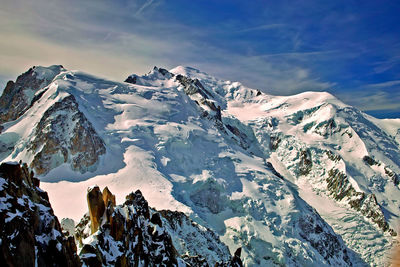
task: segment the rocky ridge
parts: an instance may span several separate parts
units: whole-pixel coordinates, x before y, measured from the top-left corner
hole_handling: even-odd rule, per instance
[[[89,211],[75,227],[75,238],[78,244],[79,255],[85,265],[90,266],[135,266],[139,265],[152,266],[242,266],[240,258],[240,250],[231,258],[228,248],[219,241],[219,237],[209,229],[203,228],[192,221],[183,213],[164,210],[159,212],[149,207],[141,192],[137,191],[128,195],[124,204],[120,205],[115,205],[115,196],[111,194],[107,187],[101,192],[98,186],[88,187],[87,198]],[[204,246],[214,257],[207,259],[197,253],[201,251]]]
[[[95,169],[101,155],[105,154],[106,150],[103,140],[99,137],[91,123],[79,109],[79,107],[73,95],[68,95],[47,109],[33,131],[33,137],[28,146],[28,150],[34,155],[29,167],[33,168],[38,175],[42,175],[47,173],[52,169],[66,163],[71,165],[72,170],[78,171],[82,173]]]
[[[39,180],[33,176],[33,172],[29,170],[26,164],[21,165],[17,163],[2,163],[0,166],[0,261],[2,265],[11,266],[81,266],[80,260],[76,252],[76,247],[74,238],[65,236],[58,220],[54,214],[49,201],[47,193],[43,191],[39,188]]]
[[[33,104],[43,93],[42,89],[49,85],[56,75],[58,75],[61,71],[66,70],[60,65],[55,65],[48,68],[38,67],[34,66],[17,78],[15,82],[9,81],[6,86],[0,99],[0,125],[6,122],[14,120],[20,117],[24,112],[30,108]],[[39,92],[39,96],[35,94]]]

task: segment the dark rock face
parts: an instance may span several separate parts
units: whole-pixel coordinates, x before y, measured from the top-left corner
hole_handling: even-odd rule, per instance
[[[299,175],[308,175],[310,172],[312,168],[312,163],[311,152],[308,149],[300,151],[300,156],[299,171]]]
[[[363,157],[363,161],[370,166],[376,165],[380,164],[379,163],[369,156],[367,156],[367,155]]]
[[[70,163],[73,170],[78,171],[82,173],[86,172],[98,162],[100,156],[106,153],[105,145],[103,141],[98,135],[92,125],[80,110],[74,96],[69,95],[49,108],[44,114],[34,131],[34,137],[27,150],[34,152],[34,157],[30,165],[35,171],[39,175],[48,173],[52,169],[64,163]]]
[[[210,94],[204,87],[198,79],[196,79],[194,80],[182,75],[178,75],[177,74],[176,79],[183,87],[186,94],[190,96],[191,95],[195,95],[193,94],[199,93],[203,98],[208,99],[210,95]]]
[[[96,217],[100,218],[98,231],[92,236],[97,242],[82,241],[90,235],[88,230],[93,222],[91,221],[93,216],[86,214],[75,228],[75,238],[79,241],[80,251],[79,255],[82,261],[88,266],[137,266],[141,264],[144,266],[177,266],[178,262],[187,266],[209,266],[206,261],[197,255],[180,257],[173,244],[172,238],[166,228],[171,229],[173,223],[180,223],[179,219],[172,219],[171,212],[167,211],[158,212],[148,207],[148,204],[139,190],[128,195],[123,205],[115,206],[109,197],[104,197],[104,195],[112,195],[108,189],[101,192],[99,188],[95,186],[88,191],[88,200],[89,212],[92,206],[100,206],[105,205],[103,198],[108,202],[103,214],[97,214]],[[236,256],[231,259],[236,265],[229,265],[230,261],[217,266],[241,266],[240,256]],[[168,214],[168,219],[163,218],[163,214]],[[182,218],[183,214],[179,213],[177,217]],[[98,203],[101,199],[102,205]]]
[[[399,179],[398,175],[387,166],[384,166],[384,171],[385,173],[390,179],[393,183],[394,185],[398,186],[399,184]],[[363,157],[363,160],[367,165],[372,166],[381,166],[382,163],[367,155]]]
[[[386,175],[391,179],[393,183],[397,186],[399,185],[399,179],[398,175],[389,168],[386,166],[385,165],[384,170]]]
[[[341,131],[341,126],[337,125],[337,124],[333,118],[332,118],[328,120],[320,123],[317,125],[316,126],[314,132],[326,138],[329,136],[330,136]]]
[[[226,128],[232,133],[239,139],[239,143],[242,148],[246,149],[250,147],[251,146],[247,143],[248,138],[246,134],[241,132],[237,127],[227,124],[225,124]]]
[[[47,266],[81,266],[80,260],[76,253],[76,245],[73,237],[68,237],[64,236],[59,222],[52,209],[46,192],[42,191],[39,187],[39,181],[28,168],[26,164],[23,165],[4,163],[0,165],[0,261],[2,265],[9,266]]]
[[[328,176],[327,180],[328,185],[328,189],[336,200],[346,199],[351,207],[360,212],[365,216],[372,219],[384,232],[387,231],[393,236],[396,236],[397,234],[394,230],[390,228],[378,203],[374,194],[369,194],[362,192],[357,192],[351,184],[346,174],[343,173],[337,169],[334,168],[328,171]]]
[[[138,79],[134,76],[130,76],[123,82],[131,83],[132,84],[136,84],[136,81]]]
[[[126,202],[120,207],[116,209],[110,205],[106,208],[110,215],[105,221],[101,221],[100,233],[97,234],[98,244],[84,244],[80,254],[81,260],[89,266],[95,266],[102,265],[133,266],[141,262],[146,266],[153,266],[161,264],[168,266],[177,265],[177,256],[170,237],[165,231],[161,231],[157,226],[150,222],[150,211],[147,202],[143,197],[140,191],[129,194],[126,198]],[[96,195],[94,198],[88,197],[88,206],[96,206],[98,199],[102,201],[102,194],[97,186],[87,194]],[[77,227],[76,234],[80,240],[86,237],[85,233],[81,230],[87,220],[85,217]],[[90,203],[93,198],[96,203]],[[107,249],[111,247],[115,248],[113,250]],[[100,219],[104,214],[99,214]]]
[[[53,78],[63,70],[63,66],[53,66],[54,72],[50,73],[47,77],[39,77],[35,71],[35,67],[31,68],[26,72],[18,77],[15,82],[9,81],[6,86],[0,99],[0,124],[17,119],[30,107],[34,100],[34,94],[41,89],[47,86],[51,82]]]
[[[275,151],[278,147],[280,143],[282,140],[279,135],[273,136],[272,134],[270,137],[270,144],[269,146],[272,151]]]
[[[322,223],[323,221],[316,212],[312,215],[310,214],[301,217],[298,223],[298,226],[300,230],[300,236],[309,242],[319,253],[328,263],[332,264],[330,261],[335,258],[341,258],[349,265],[347,266],[352,266],[349,256],[348,256],[346,247],[342,246],[340,241],[331,229],[326,229],[326,225]]]
[[[212,118],[216,120],[216,123],[221,124],[222,117],[221,114],[221,110],[220,106],[216,106],[213,100],[212,101],[212,96],[210,92],[206,89],[198,79],[192,79],[182,75],[177,75],[176,80],[181,84],[184,89],[184,92],[189,96],[196,94],[200,95],[200,101],[195,101],[199,106],[204,105],[208,107],[215,114],[212,116],[205,110],[203,110],[203,116]]]

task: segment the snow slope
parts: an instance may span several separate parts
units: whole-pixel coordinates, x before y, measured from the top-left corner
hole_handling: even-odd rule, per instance
[[[237,247],[242,246],[244,263],[250,266],[281,265],[301,265],[314,266],[333,265],[380,266],[385,260],[385,254],[394,239],[378,225],[375,218],[368,215],[371,209],[382,215],[389,228],[397,230],[400,200],[399,187],[394,177],[400,172],[399,140],[392,136],[397,124],[374,119],[351,107],[344,104],[328,93],[308,92],[289,97],[272,96],[245,87],[238,82],[222,81],[192,68],[178,67],[168,71],[156,68],[144,76],[132,75],[127,79],[130,83],[107,81],[79,71],[63,71],[46,87],[40,100],[16,120],[3,124],[0,141],[13,147],[11,154],[2,154],[3,160],[32,161],[32,154],[27,148],[35,126],[49,107],[69,95],[73,95],[81,110],[105,144],[106,153],[101,156],[96,169],[83,173],[73,171],[68,163],[60,164],[41,177],[43,188],[48,192],[53,207],[58,217],[69,217],[77,220],[88,210],[85,200],[86,188],[92,185],[107,186],[115,193],[118,203],[122,203],[124,196],[139,188],[152,208],[184,211],[195,221],[216,231],[233,253]],[[375,196],[377,203],[368,204],[365,198],[360,199],[360,211],[350,205],[351,198],[336,199],[333,187],[328,183],[330,168],[344,173],[347,189],[352,188],[352,198],[364,192],[365,196]],[[366,155],[374,161],[365,160]]]

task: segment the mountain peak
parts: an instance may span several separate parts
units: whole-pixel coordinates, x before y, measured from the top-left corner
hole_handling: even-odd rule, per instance
[[[51,80],[58,74],[63,71],[67,71],[66,70],[62,65],[52,65],[47,67],[41,66],[33,66],[32,69],[35,74],[37,79],[42,79]]]
[[[180,65],[170,70],[171,73],[184,75],[185,76],[190,76],[190,74],[201,73],[201,71],[195,68],[187,66],[184,66]]]

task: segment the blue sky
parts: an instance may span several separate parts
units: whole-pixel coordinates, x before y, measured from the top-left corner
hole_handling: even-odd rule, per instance
[[[312,90],[317,91],[329,91],[344,101],[378,117],[400,117],[400,1],[285,1],[234,1],[140,0],[54,1],[38,0],[32,1],[2,0],[0,11],[0,83],[3,88],[6,80],[13,79],[33,65],[61,64],[70,69],[78,69],[116,80],[122,80],[132,73],[142,74],[148,72],[154,65],[170,68],[180,65],[191,66],[223,79],[239,81],[250,87],[257,88],[271,94],[286,95]]]

